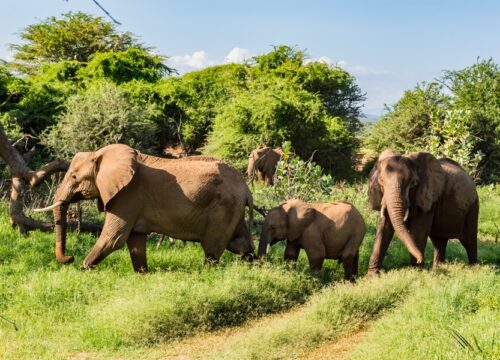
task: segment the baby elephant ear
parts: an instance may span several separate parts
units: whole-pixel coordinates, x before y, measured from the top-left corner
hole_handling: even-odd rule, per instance
[[[383,160],[396,155],[395,153],[390,150],[386,150],[381,153],[376,162],[369,175],[368,182],[368,197],[369,207],[373,210],[379,211],[381,208],[381,204],[383,193],[378,181],[380,174],[380,164]]]
[[[96,176],[96,184],[100,194],[101,199],[105,209],[110,201],[126,186],[128,185],[134,176],[137,165],[136,159],[137,155],[136,151],[132,148],[126,145],[120,144],[113,144],[102,148],[95,152],[95,156],[93,160],[95,162]]]
[[[445,186],[445,173],[441,166],[441,164],[432,154],[425,152],[420,152],[407,155],[407,157],[413,160],[417,165],[419,181],[415,195],[415,199],[416,205],[422,209],[422,211],[426,212],[430,210],[434,204],[442,194]]]
[[[302,201],[298,200],[292,200],[284,205],[284,208],[287,213],[288,227],[288,234],[287,239],[292,242],[298,239],[309,225],[312,223],[315,218],[316,214],[316,210],[306,203]]]

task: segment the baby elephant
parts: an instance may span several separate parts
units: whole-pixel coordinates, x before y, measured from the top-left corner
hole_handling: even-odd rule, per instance
[[[312,272],[320,273],[324,259],[335,259],[340,261],[344,268],[344,279],[354,281],[358,271],[358,265],[359,249],[365,234],[365,223],[359,211],[350,203],[341,201],[335,201],[331,203],[311,204],[295,199],[286,202],[270,210],[265,219],[259,245],[259,257],[266,254],[268,245],[272,245],[278,241],[287,239],[286,247],[284,256],[286,260],[296,261],[301,248],[305,249],[309,262]]]

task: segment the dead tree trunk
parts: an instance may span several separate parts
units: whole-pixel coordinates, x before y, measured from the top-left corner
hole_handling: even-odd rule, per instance
[[[44,231],[51,231],[55,228],[53,222],[45,222],[36,220],[26,216],[23,209],[24,199],[24,195],[29,188],[33,188],[40,184],[43,180],[55,173],[60,172],[65,172],[69,167],[69,162],[61,160],[55,160],[41,167],[39,170],[35,171],[29,168],[24,158],[9,141],[2,126],[0,126],[0,156],[5,162],[10,169],[12,178],[9,210],[10,222],[13,227],[17,226],[22,234],[27,234],[28,231],[38,229]],[[81,224],[81,231],[94,232],[100,231],[101,226],[96,224],[83,222]],[[69,227],[76,228],[77,222],[68,222]]]

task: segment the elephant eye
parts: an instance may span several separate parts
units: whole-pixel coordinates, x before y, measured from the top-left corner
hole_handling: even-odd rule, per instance
[[[76,175],[73,174],[72,177],[72,179],[76,180]]]

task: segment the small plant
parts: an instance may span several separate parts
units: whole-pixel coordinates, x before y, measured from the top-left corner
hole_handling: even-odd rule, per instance
[[[273,187],[261,189],[263,195],[275,204],[294,198],[298,198],[307,201],[317,201],[324,198],[332,192],[333,180],[331,175],[324,174],[323,169],[318,165],[312,161],[312,155],[309,160],[305,161],[294,155],[291,149],[291,143],[287,141],[283,145],[283,154],[281,160],[278,162]]]

